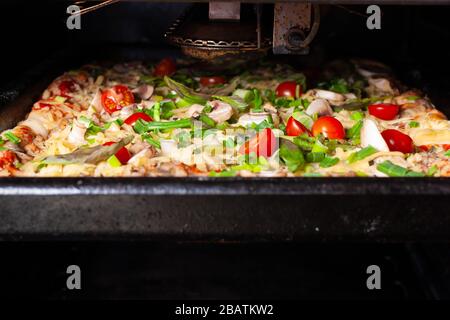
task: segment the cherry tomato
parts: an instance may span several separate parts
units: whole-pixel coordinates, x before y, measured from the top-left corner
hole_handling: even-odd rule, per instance
[[[142,112],[138,112],[129,116],[124,122],[125,123],[129,125],[133,125],[137,120],[141,119],[147,122],[153,121],[152,120],[152,118],[148,115]]]
[[[320,133],[325,137],[331,139],[345,139],[345,131],[343,126],[340,121],[331,116],[322,116],[313,124],[312,131],[313,135],[317,137]]]
[[[310,136],[312,136],[312,133],[301,123],[292,117],[290,117],[287,123],[286,128],[286,134],[289,136],[298,136],[304,133],[306,133]]]
[[[224,78],[220,76],[213,76],[209,77],[201,77],[200,80],[200,84],[203,86],[211,86],[219,84],[223,84],[226,82],[225,78]]]
[[[173,74],[176,70],[176,66],[175,61],[171,58],[163,58],[155,67],[153,73],[156,76],[162,77]]]
[[[276,93],[277,97],[288,97],[299,98],[302,93],[301,85],[298,84],[294,81],[286,81],[279,84],[276,89]]]
[[[258,156],[270,157],[273,153],[277,150],[278,146],[276,138],[274,134],[270,128],[266,128],[261,131],[257,133],[254,137],[247,141],[240,147],[239,152],[241,154],[249,154],[254,152]]]
[[[123,108],[124,107],[134,103],[134,97],[132,93],[127,86],[123,85],[117,85],[110,89],[106,90],[102,92],[101,102],[105,110],[110,114]]]
[[[9,171],[14,168],[14,163],[17,159],[15,153],[9,150],[2,150],[4,151],[0,151],[0,169],[6,169]]]
[[[443,147],[445,151],[446,151],[450,150],[450,144],[444,144]]]
[[[368,110],[371,115],[380,119],[385,120],[391,120],[395,118],[399,112],[400,107],[398,105],[385,103],[380,103],[378,104],[373,104],[368,106]]]
[[[74,81],[70,80],[64,80],[66,81],[62,81],[58,86],[60,93],[61,96],[66,96],[71,93],[75,90],[75,85]]]
[[[390,151],[397,151],[405,153],[411,153],[414,151],[414,147],[413,140],[407,135],[397,130],[393,129],[386,129],[381,134],[389,147]]]
[[[120,162],[123,165],[127,164],[131,157],[131,155],[127,148],[123,147],[117,151],[115,155],[116,157]],[[107,146],[114,144],[116,142],[107,142],[102,145]]]

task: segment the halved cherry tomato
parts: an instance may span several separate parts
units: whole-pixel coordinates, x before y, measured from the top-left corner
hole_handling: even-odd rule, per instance
[[[201,77],[200,80],[200,84],[203,86],[211,86],[219,84],[223,84],[226,82],[225,78],[224,78],[220,76],[213,76],[209,77]]]
[[[129,116],[124,122],[125,123],[129,125],[133,125],[137,120],[141,119],[147,122],[153,121],[152,120],[152,118],[148,115],[142,112],[138,112]]]
[[[343,126],[340,121],[331,116],[321,116],[313,125],[312,130],[313,136],[317,136],[321,134],[325,137],[331,139],[345,139],[345,131]]]
[[[397,130],[393,129],[386,129],[381,134],[386,142],[388,146],[390,151],[397,151],[405,153],[411,153],[414,151],[414,147],[413,140],[407,135]]]
[[[108,113],[112,113],[121,109],[124,107],[134,103],[134,97],[132,93],[128,87],[124,85],[115,85],[112,89],[108,89],[102,92],[101,102],[104,108]]]
[[[270,157],[278,148],[277,140],[274,134],[270,128],[266,128],[261,131],[257,133],[254,137],[247,141],[240,147],[239,152],[241,154],[247,154],[254,153],[258,156]]]
[[[176,70],[176,66],[175,61],[171,58],[163,58],[155,67],[153,73],[156,76],[162,77],[173,74]]]
[[[286,134],[289,136],[298,136],[304,133],[306,133],[310,136],[312,136],[312,133],[301,123],[292,117],[290,117],[287,123],[286,128]]]
[[[373,104],[368,106],[368,110],[371,115],[380,119],[385,120],[391,120],[395,118],[399,112],[400,107],[398,105],[386,103],[380,103],[378,104]]]
[[[276,93],[277,97],[289,97],[298,98],[302,94],[302,90],[301,85],[298,84],[294,81],[286,81],[279,84],[276,89]]]
[[[127,148],[123,147],[117,151],[115,155],[116,157],[120,162],[123,165],[127,164],[131,157],[131,155]],[[107,146],[108,146],[113,144],[117,142],[107,142],[102,145]]]
[[[61,96],[66,96],[71,93],[75,90],[75,85],[74,81],[70,80],[64,80],[66,81],[62,81],[58,86],[60,93]]]

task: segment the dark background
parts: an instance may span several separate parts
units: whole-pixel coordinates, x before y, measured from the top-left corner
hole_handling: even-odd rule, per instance
[[[1,242],[0,247],[0,297],[61,298],[65,299],[78,298],[193,298],[357,298],[449,298],[448,245],[327,243],[201,243],[93,242],[13,243]],[[176,54],[176,49],[166,47],[163,34],[172,21],[186,8],[186,4],[166,4],[120,3],[82,17],[82,30],[68,31],[65,24],[67,3],[59,1],[1,1],[0,6],[0,21],[2,45],[0,51],[0,86],[3,97],[14,88],[21,88],[35,81],[46,72],[59,72],[92,60],[111,59],[138,59],[160,55],[159,50],[167,50],[168,54]],[[364,6],[323,6],[322,26],[312,48],[310,57],[295,57],[291,59],[317,62],[345,57],[361,57],[379,60],[393,67],[403,82],[421,89],[429,94],[439,107],[446,109],[450,93],[448,44],[450,40],[450,7],[416,6],[382,6],[383,17],[381,30],[370,31],[365,27]],[[365,286],[365,270],[369,264],[379,264],[383,271],[382,290],[378,292],[368,291]],[[82,270],[82,292],[70,292],[65,289],[66,269],[69,264],[79,264]]]

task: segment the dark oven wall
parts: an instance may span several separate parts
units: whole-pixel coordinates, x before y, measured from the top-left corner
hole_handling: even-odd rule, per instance
[[[112,58],[119,59],[139,59],[161,55],[160,49],[166,46],[163,36],[164,32],[174,19],[180,15],[189,4],[183,3],[158,3],[126,2],[115,4],[83,16],[81,22],[81,30],[68,30],[66,25],[68,1],[47,1],[2,1],[0,5],[0,23],[3,43],[0,84],[3,89],[16,80],[22,84],[27,81],[34,81],[32,76],[27,77],[25,72],[34,66],[58,59],[63,62],[60,70],[66,70],[91,60]],[[423,89],[429,93],[440,109],[448,110],[449,90],[450,85],[448,55],[446,44],[450,42],[450,22],[448,18],[450,11],[449,6],[382,6],[382,30],[370,30],[366,28],[365,6],[355,6],[323,5],[321,27],[312,48],[311,57],[292,57],[293,60],[302,59],[306,61],[319,57],[324,60],[331,60],[335,58],[360,57],[378,59],[393,67],[402,80],[409,85]]]

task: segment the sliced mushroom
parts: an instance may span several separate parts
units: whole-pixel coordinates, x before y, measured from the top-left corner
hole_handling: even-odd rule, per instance
[[[136,92],[142,100],[148,100],[152,95],[154,91],[154,87],[150,85],[146,84],[144,84],[133,90],[133,92]]]
[[[379,151],[384,151],[388,152],[389,148],[381,134],[375,122],[369,119],[365,119],[362,126],[360,134],[361,146],[364,148],[369,146],[373,147]]]
[[[326,90],[322,90],[318,89],[319,90],[315,90],[315,96],[318,98],[324,99],[329,101],[338,102],[342,102],[346,100],[346,97],[343,95],[342,94],[331,91]]]

